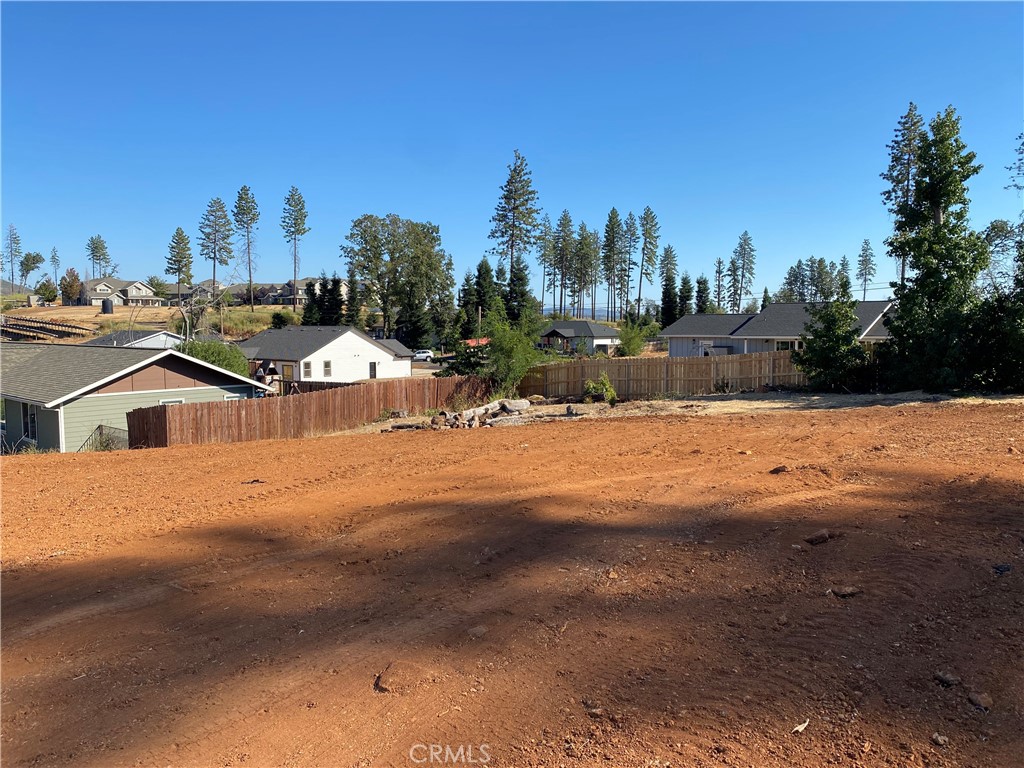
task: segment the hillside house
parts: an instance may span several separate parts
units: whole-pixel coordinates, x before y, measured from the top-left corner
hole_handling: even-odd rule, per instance
[[[565,352],[575,352],[592,355],[599,353],[612,354],[620,342],[618,329],[588,320],[559,320],[548,326],[541,334],[541,346]]]

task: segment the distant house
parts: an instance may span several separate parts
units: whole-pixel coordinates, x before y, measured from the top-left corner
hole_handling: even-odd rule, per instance
[[[352,382],[366,379],[407,377],[411,375],[411,358],[400,357],[389,347],[349,326],[289,326],[284,328],[266,330],[239,344],[248,359],[262,364],[265,371],[272,364],[284,381]]]
[[[669,341],[669,357],[695,357],[730,354],[742,351],[742,343],[733,339],[731,334],[756,315],[750,314],[686,314],[658,334]]]
[[[6,418],[5,440],[9,446],[33,445],[43,450],[74,452],[88,446],[96,434],[111,429],[127,433],[127,411],[150,406],[249,398],[269,388],[244,377],[169,349],[144,349],[127,347],[1,342],[0,347],[0,393]]]
[[[167,306],[167,300],[157,297],[153,288],[147,283],[143,281],[126,281],[108,277],[88,280],[84,284],[82,292],[77,302],[80,305],[87,305],[100,306],[105,299],[110,299],[115,306]]]
[[[611,353],[620,342],[618,329],[588,320],[563,321],[559,320],[547,327],[541,334],[541,346],[567,352],[578,352],[582,354]]]
[[[117,331],[83,343],[92,346],[114,346],[153,349],[168,349],[173,348],[185,340],[183,336],[163,330],[142,329]]]
[[[772,303],[756,315],[721,315],[709,314],[685,315],[663,331],[660,336],[669,340],[669,357],[686,357],[776,351],[799,350],[804,345],[799,337],[804,333],[809,317],[806,309],[812,305],[805,303]],[[888,338],[888,330],[884,324],[884,316],[892,305],[892,301],[863,301],[856,305],[857,324],[860,329],[859,340],[866,345],[880,342]]]
[[[392,351],[396,358],[401,359],[412,359],[414,352],[405,346],[403,343],[396,339],[382,339],[378,342]]]

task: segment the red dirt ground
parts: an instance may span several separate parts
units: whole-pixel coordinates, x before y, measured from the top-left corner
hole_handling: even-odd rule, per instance
[[[1024,755],[1024,414],[1020,403],[947,402],[822,410],[581,420],[472,431],[417,432],[86,455],[3,458],[2,753],[4,766],[429,766],[429,745],[447,745],[463,763],[508,766],[1012,766]],[[816,547],[803,540],[823,527],[837,535]],[[961,680],[945,688],[934,677],[942,671]],[[831,591],[845,586],[862,590],[846,599]]]

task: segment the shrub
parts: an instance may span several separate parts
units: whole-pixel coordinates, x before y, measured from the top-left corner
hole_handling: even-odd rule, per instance
[[[613,406],[617,403],[617,394],[609,379],[607,372],[602,371],[600,378],[597,382],[588,379],[585,383],[583,392],[584,396],[592,400],[597,397],[606,401]]]
[[[190,341],[177,345],[176,350],[182,353],[245,377],[249,378],[249,362],[238,346],[233,344],[211,341]]]
[[[638,356],[643,350],[645,341],[644,330],[641,326],[630,323],[626,323],[619,329],[619,335],[620,343],[617,348],[617,355],[623,357]]]
[[[275,329],[280,329],[292,325],[297,325],[301,324],[301,316],[291,311],[286,312],[278,311],[272,314],[271,319],[271,327]]]

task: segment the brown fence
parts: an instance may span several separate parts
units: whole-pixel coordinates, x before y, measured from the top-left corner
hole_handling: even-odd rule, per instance
[[[631,358],[573,361],[539,366],[530,370],[519,385],[520,396],[541,395],[545,397],[582,397],[586,380],[598,381],[603,371],[607,373],[610,381],[620,399],[640,399],[661,395],[675,395],[686,396],[716,392],[757,389],[768,386],[803,386],[807,378],[794,366],[789,352],[764,352],[750,354],[689,358]]]
[[[334,432],[373,422],[384,412],[405,410],[412,414],[451,406],[455,401],[474,402],[486,398],[490,391],[487,382],[475,377],[394,379],[283,397],[166,405],[133,410],[127,413],[129,445],[134,448],[306,437]]]

